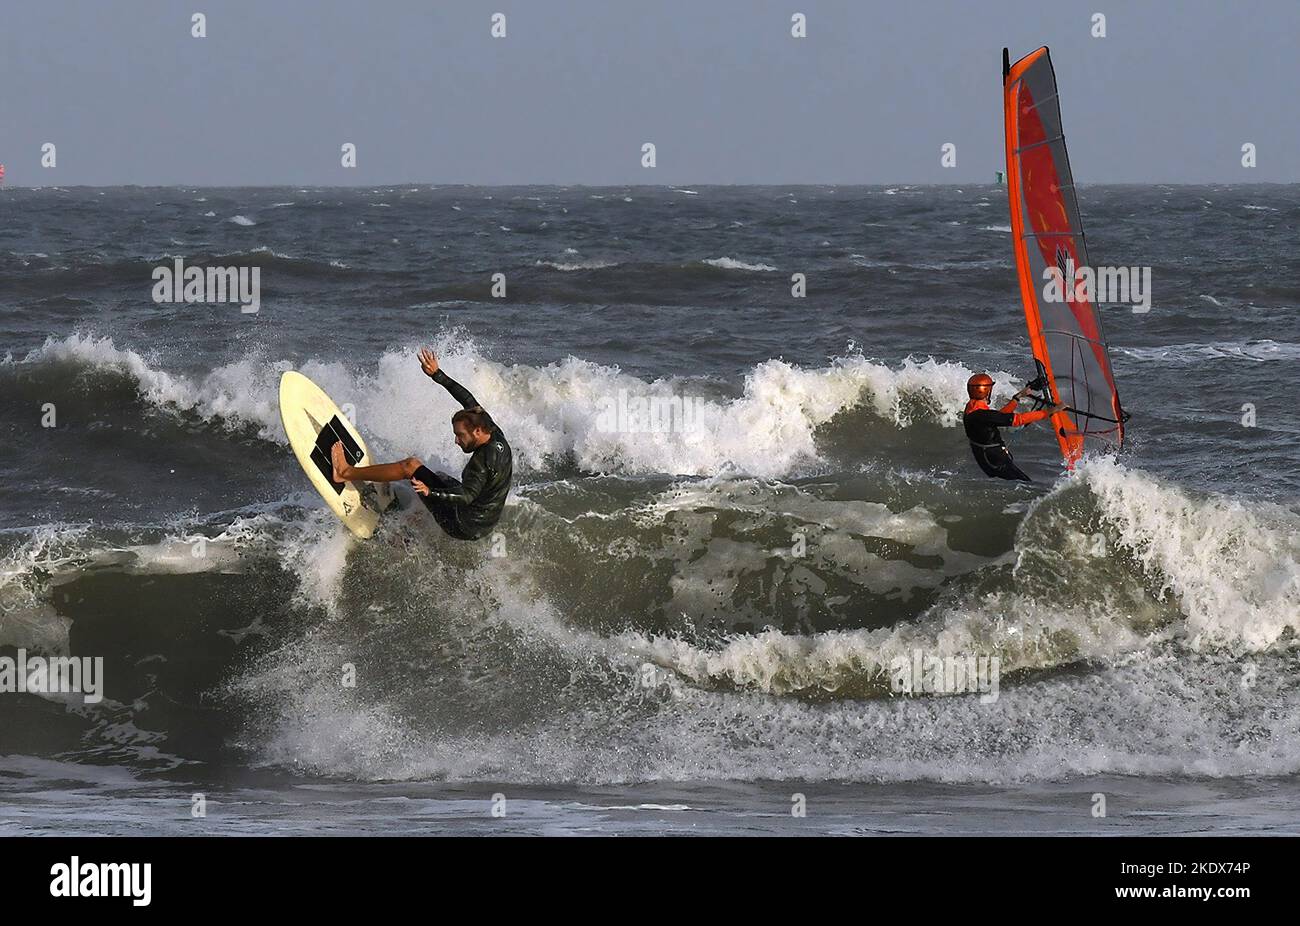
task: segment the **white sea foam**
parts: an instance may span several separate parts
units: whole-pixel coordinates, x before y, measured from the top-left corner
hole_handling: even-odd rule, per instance
[[[366,780],[427,778],[610,782],[642,780],[848,779],[998,781],[1100,773],[1224,775],[1295,773],[1300,767],[1293,648],[1300,528],[1295,514],[1265,505],[1194,495],[1109,461],[1090,461],[1033,506],[1015,542],[1018,582],[991,594],[972,594],[957,584],[918,619],[890,627],[797,634],[769,630],[733,636],[714,645],[631,631],[607,637],[575,627],[536,589],[529,557],[516,555],[457,567],[455,583],[431,588],[431,601],[400,599],[402,613],[313,623],[306,635],[260,667],[234,672],[232,684],[274,715],[252,746],[262,762]],[[774,509],[826,532],[809,550],[836,559],[849,578],[870,589],[924,587],[1008,564],[961,552],[948,542],[948,525],[921,506],[893,512],[880,503],[824,501],[803,490],[732,479],[674,485],[654,498],[636,517],[665,525],[710,510],[752,520]],[[448,733],[443,704],[418,695],[430,683],[421,658],[395,662],[391,678],[369,678],[364,699],[337,684],[338,662],[391,654],[391,634],[408,623],[411,641],[428,631],[420,623],[460,622],[444,634],[474,676],[475,699],[493,705],[553,685],[566,692],[539,717],[518,726],[492,722]],[[303,519],[249,511],[208,540],[207,562],[224,569],[240,546],[260,545],[299,578],[302,603],[336,609],[351,554],[364,552],[323,509],[314,509]],[[933,654],[1000,653],[1004,679],[995,705],[970,697],[859,698],[817,703],[780,695],[843,692],[918,648]],[[158,542],[88,551],[86,528],[55,529],[11,554],[0,573],[78,573],[87,563],[155,573],[174,572],[196,536],[194,525],[179,525]],[[760,568],[756,554],[729,540],[681,552],[678,574],[685,597],[739,569]],[[1120,583],[1085,596],[1079,569],[1116,568],[1127,557],[1145,601],[1109,597]],[[932,578],[866,555],[855,536],[884,538],[940,565]],[[5,640],[58,639],[57,624],[28,612],[25,637],[5,607]],[[1108,554],[1098,559],[1074,513],[1091,499],[1106,531]],[[1015,670],[1051,668],[1077,659],[1091,663],[1085,672],[1006,680]],[[457,549],[406,562],[423,588],[435,563]],[[483,653],[530,670],[500,678]],[[1060,581],[1045,583],[1027,560],[1044,556]],[[642,682],[646,663],[666,670],[650,690]],[[1252,687],[1237,681],[1247,662],[1261,666]],[[838,534],[850,541],[835,550],[825,545]],[[1175,608],[1180,620],[1153,620]],[[509,628],[508,646],[494,633]]]
[[[542,260],[536,261],[536,266],[545,266],[563,272],[603,269],[611,267],[618,266],[619,262],[615,261],[596,259],[574,262],[561,262]]]
[[[885,628],[793,634],[773,630],[731,637],[719,647],[704,646],[675,637],[625,633],[617,639],[623,649],[699,684],[729,683],[773,694],[812,690],[835,691],[887,670],[892,658],[918,650],[941,655],[998,653],[1003,674],[1083,660],[1113,659],[1148,650],[1156,640],[1174,640],[1194,650],[1258,653],[1287,648],[1300,636],[1300,518],[1282,507],[1218,496],[1197,496],[1105,458],[1082,462],[1077,478],[1059,483],[1050,495],[1035,503],[1016,540],[1016,559],[1037,561],[1013,587],[976,597],[963,593],[942,599],[918,620]],[[979,567],[979,558],[949,550],[943,529],[923,508],[895,515],[860,502],[838,504],[833,534],[886,537],[945,564],[927,576],[905,576],[882,569],[887,563],[869,555],[859,564],[864,583],[893,581],[918,588]],[[678,576],[680,586],[725,591],[746,567],[731,543],[725,558],[694,554]],[[1053,512],[1053,500],[1085,491],[1097,501],[1106,543],[1099,548],[1070,510]],[[1116,555],[1133,559],[1139,574],[1126,580],[1122,572],[1099,573]],[[1042,588],[1039,577],[1054,570],[1067,582]],[[701,487],[691,487],[685,507],[699,508]],[[783,498],[781,511],[800,510]],[[852,573],[852,556],[838,566]]]
[[[921,620],[889,628],[796,635],[769,631],[738,635],[716,647],[629,631],[608,638],[572,627],[531,584],[527,561],[510,556],[469,570],[439,599],[436,621],[466,622],[453,633],[460,659],[481,660],[485,651],[530,667],[503,687],[491,672],[475,677],[480,708],[528,694],[519,689],[548,674],[569,681],[559,702],[522,727],[477,724],[472,732],[443,732],[445,707],[397,688],[359,702],[334,681],[341,649],[359,644],[325,635],[304,640],[237,682],[241,689],[275,706],[276,720],[256,746],[264,762],[365,779],[564,780],[603,783],[636,780],[856,779],[972,781],[1020,780],[1082,774],[1291,774],[1300,768],[1300,740],[1293,723],[1300,697],[1288,680],[1287,651],[1262,653],[1258,684],[1239,685],[1239,659],[1187,651],[1173,658],[1170,631],[1129,624],[1128,601],[1109,608],[1102,597],[1071,608],[1022,588],[984,599],[957,596],[941,601]],[[817,703],[772,695],[839,691],[918,649],[943,655],[995,651],[1003,654],[1001,696],[991,705],[972,697],[877,697]],[[845,519],[908,542],[942,541],[942,532],[922,510],[891,521],[866,509]],[[1089,671],[1007,682],[1006,674],[1078,659],[1093,661]],[[1064,484],[1050,498],[1079,492],[1097,479],[1128,478],[1117,470]],[[472,617],[483,586],[490,588],[491,616],[477,627]],[[661,500],[666,512],[694,502],[671,494]],[[509,627],[514,641],[504,647],[493,627]],[[645,685],[647,663],[667,670]],[[1235,718],[1255,718],[1249,739]],[[414,668],[410,683],[423,692],[424,676]],[[1028,552],[1035,538],[1023,536],[1016,543]]]
[[[1300,357],[1300,344],[1263,339],[1250,339],[1242,341],[1176,344],[1136,348],[1127,347],[1111,348],[1117,353],[1142,361],[1176,364],[1195,364],[1210,360],[1243,360],[1255,362],[1278,361],[1294,361]]]
[[[806,369],[781,360],[767,360],[748,371],[739,395],[728,399],[705,394],[689,380],[665,379],[647,383],[618,369],[571,357],[543,367],[501,364],[484,358],[475,345],[455,332],[445,332],[435,343],[445,367],[493,413],[511,438],[519,467],[537,470],[565,457],[586,471],[601,473],[703,475],[728,467],[759,476],[781,476],[816,468],[821,462],[814,430],[848,409],[863,408],[901,428],[925,419],[952,428],[957,423],[965,381],[973,371],[961,364],[909,358],[895,368],[852,354],[822,368]],[[152,357],[116,347],[112,339],[80,334],[50,339],[24,362],[66,361],[120,370],[135,379],[145,402],[185,410],[233,426],[253,425],[263,439],[284,442],[278,407],[278,378],[292,364],[255,353],[203,373],[171,373]],[[388,350],[369,373],[334,362],[307,361],[299,368],[340,404],[355,408],[356,422],[377,456],[416,455],[450,469],[463,465],[446,432],[452,404],[421,372],[410,351]],[[665,400],[695,398],[698,428],[684,432],[603,430],[598,409],[620,395]]]
[[[1232,497],[1196,495],[1144,473],[1105,459],[1084,462],[1080,474],[1100,504],[1103,518],[1117,534],[1115,542],[1134,556],[1162,594],[1173,596],[1186,619],[1186,633],[1193,644],[1258,651],[1300,638],[1300,516],[1280,506]]]
[[[764,264],[748,263],[725,256],[717,259],[706,259],[703,263],[723,269],[759,272],[776,272],[778,268]]]

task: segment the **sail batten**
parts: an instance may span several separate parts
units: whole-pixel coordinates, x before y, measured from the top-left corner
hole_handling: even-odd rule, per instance
[[[1047,47],[1042,47],[1011,65],[1004,49],[1004,99],[1007,175],[1013,243],[1018,278],[1032,352],[1049,397],[1068,406],[1051,419],[1064,460],[1069,467],[1089,448],[1119,448],[1123,443],[1125,415],[1119,401],[1098,306],[1087,300],[1052,301],[1043,296],[1045,268],[1091,267],[1066,148],[1056,81]],[[1065,286],[1074,287],[1074,281],[1065,275]]]

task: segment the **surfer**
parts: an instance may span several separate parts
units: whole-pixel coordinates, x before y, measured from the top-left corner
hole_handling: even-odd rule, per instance
[[[488,534],[500,518],[512,479],[512,451],[502,432],[470,392],[441,370],[435,355],[427,348],[422,348],[418,355],[423,372],[448,391],[462,407],[451,418],[456,443],[464,453],[471,455],[459,481],[446,474],[432,472],[415,456],[391,463],[357,467],[348,464],[341,443],[335,443],[331,449],[334,481],[392,482],[407,479],[442,529],[454,539],[475,540]]]
[[[1020,427],[1045,419],[1067,407],[1063,404],[1054,404],[1026,413],[1015,412],[1019,401],[1033,391],[1034,383],[1017,392],[1013,398],[999,410],[994,410],[987,405],[995,382],[986,374],[976,374],[969,379],[967,387],[969,398],[963,417],[964,428],[977,463],[987,475],[1008,480],[1031,481],[1029,477],[1015,465],[999,431],[999,427]]]

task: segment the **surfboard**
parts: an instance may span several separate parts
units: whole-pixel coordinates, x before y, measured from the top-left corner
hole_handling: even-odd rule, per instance
[[[381,515],[393,502],[392,488],[386,483],[333,482],[330,450],[334,443],[342,441],[350,465],[370,465],[374,463],[359,432],[326,393],[306,376],[295,371],[287,371],[280,377],[279,400],[282,423],[296,458],[314,487],[329,507],[352,533],[362,539],[370,539],[379,523]]]

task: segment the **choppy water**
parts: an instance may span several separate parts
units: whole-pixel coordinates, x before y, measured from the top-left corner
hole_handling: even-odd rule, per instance
[[[107,691],[101,704],[27,694],[0,694],[1,827],[18,831],[173,832],[187,824],[192,789],[226,809],[206,822],[220,832],[308,831],[478,831],[485,800],[498,791],[521,800],[517,826],[534,832],[796,832],[789,795],[808,792],[816,832],[930,831],[929,814],[957,814],[964,831],[1036,831],[1034,807],[1064,819],[1083,800],[1083,816],[1058,831],[1086,831],[1088,794],[1118,793],[1126,832],[1294,831],[1300,764],[1300,454],[1299,187],[1087,187],[1080,193],[1094,261],[1153,267],[1155,304],[1147,315],[1109,309],[1105,322],[1130,423],[1128,452],[1062,479],[1052,436],[1033,427],[1012,438],[1034,487],[989,482],[976,470],[957,423],[968,375],[989,370],[1008,395],[1030,371],[1013,272],[1002,188],[512,188],[4,190],[0,195],[0,525],[0,655],[35,651],[104,657]],[[347,405],[378,457],[416,455],[445,470],[463,465],[447,425],[452,402],[421,375],[412,352],[426,342],[491,411],[515,447],[516,483],[497,546],[447,541],[418,506],[396,514],[370,543],[353,541],[310,491],[282,436],[275,393],[281,371],[300,368]],[[152,303],[152,269],[174,259],[261,268],[262,309]],[[886,667],[914,652],[1000,657],[1000,696],[890,697]],[[699,428],[684,434],[604,430],[600,403],[617,395],[691,399]],[[790,298],[791,273],[808,274],[808,297]],[[495,272],[508,278],[507,299],[488,297]]]

